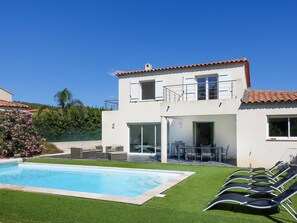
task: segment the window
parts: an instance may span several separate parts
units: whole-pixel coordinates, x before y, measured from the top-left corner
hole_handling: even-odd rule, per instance
[[[297,117],[269,117],[268,120],[268,130],[269,128],[268,135],[270,137],[277,137],[286,138],[297,137]]]
[[[295,118],[290,118],[290,137],[297,137],[297,117]]]
[[[132,125],[130,125],[130,152],[135,153],[155,153],[157,149],[158,150],[160,149],[161,145],[161,125],[159,124],[142,124],[144,125],[138,124]]]
[[[198,95],[197,99],[200,100],[206,100],[217,99],[218,97],[218,77],[216,76],[211,76],[207,77],[201,77],[197,78],[198,88]]]
[[[206,78],[199,78],[197,79],[198,83],[198,100],[206,100]]]
[[[211,99],[217,99],[218,97],[218,79],[215,75],[215,77],[208,77],[208,98]]]
[[[141,82],[141,88],[142,96],[142,100],[156,99],[155,98],[155,81],[149,81],[145,82]]]
[[[130,84],[130,102],[138,102],[144,100],[144,101],[149,100],[162,101],[163,99],[163,90],[164,84],[163,80],[150,80],[148,81],[131,81]]]
[[[269,121],[269,136],[272,137],[287,137],[288,135],[288,118],[270,118]]]

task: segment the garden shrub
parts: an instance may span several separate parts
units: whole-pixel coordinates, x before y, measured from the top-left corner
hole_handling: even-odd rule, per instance
[[[39,136],[37,130],[32,122],[32,116],[30,113],[24,112],[17,110],[8,110],[0,112],[0,155],[4,157],[13,157],[16,153],[23,157],[27,157],[39,154],[42,152],[43,147],[40,143],[43,139]]]
[[[101,116],[102,110],[97,108],[85,107],[71,107],[67,109],[56,109],[52,108],[45,112],[41,112],[37,113],[33,116],[33,120],[34,124],[38,129],[39,133],[49,141],[54,141],[51,139],[56,139],[60,137],[67,138],[71,138],[71,136],[88,135],[92,136],[93,140],[98,138],[98,132],[101,128]]]
[[[50,154],[63,153],[63,150],[62,150],[58,148],[54,144],[44,141],[41,142],[41,143],[44,147],[43,151],[42,149],[42,154]]]

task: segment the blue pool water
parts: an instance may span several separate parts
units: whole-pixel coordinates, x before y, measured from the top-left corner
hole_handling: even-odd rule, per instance
[[[0,184],[9,184],[23,186],[27,186],[65,190],[111,195],[120,196],[135,197],[158,186],[167,181],[178,176],[178,173],[166,173],[150,171],[127,170],[111,168],[88,167],[84,166],[78,167],[74,166],[42,164],[10,163],[0,164]]]

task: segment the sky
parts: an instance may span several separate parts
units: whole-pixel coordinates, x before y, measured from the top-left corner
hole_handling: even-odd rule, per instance
[[[247,1],[229,0],[103,0],[0,0],[0,86],[14,94],[13,100],[55,105],[54,96],[58,91],[68,88],[76,99],[80,99],[87,106],[100,107],[104,105],[103,101],[118,98],[118,78],[113,74],[117,71],[124,71],[144,69],[144,63],[150,63],[156,68],[227,60],[246,57],[250,62],[252,89],[263,90],[297,90],[297,0],[251,0]]]

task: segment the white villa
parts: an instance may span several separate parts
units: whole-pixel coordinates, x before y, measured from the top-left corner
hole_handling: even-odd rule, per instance
[[[250,76],[249,61],[244,58],[233,60],[154,69],[150,64],[145,64],[145,70],[122,72],[117,73],[119,80],[119,110],[104,111],[102,115],[102,143],[103,147],[115,144],[124,145],[124,151],[130,154],[150,154],[161,150],[161,162],[166,163],[167,157],[171,152],[171,144],[177,141],[183,141],[187,145],[218,145],[224,148],[229,148],[228,157],[237,161],[237,166],[271,166],[277,161],[283,158],[284,154],[297,155],[297,92],[277,91],[268,91],[250,90],[251,83]]]

